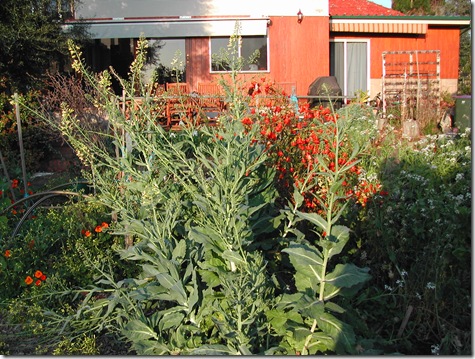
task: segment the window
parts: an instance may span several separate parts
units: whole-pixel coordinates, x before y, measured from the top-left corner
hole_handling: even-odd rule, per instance
[[[185,80],[185,39],[178,39],[150,39],[147,55],[147,63],[145,67],[145,76],[146,80],[152,78],[154,82],[162,84],[172,82],[180,82]]]
[[[239,56],[243,58],[243,66],[242,71],[268,71],[268,58],[267,54],[268,42],[266,36],[243,36],[238,51]],[[212,37],[210,41],[211,63],[211,71],[229,71],[230,67],[225,56],[222,56],[223,52],[227,51],[230,37]]]
[[[342,90],[344,96],[355,96],[356,91],[368,91],[369,75],[369,43],[366,41],[357,41],[343,40],[339,41],[330,42],[330,75],[335,76]]]

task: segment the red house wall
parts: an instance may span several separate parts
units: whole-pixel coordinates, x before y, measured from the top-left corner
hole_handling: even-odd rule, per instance
[[[440,50],[441,79],[458,79],[459,53],[459,38],[460,30],[456,29],[438,28],[430,27],[425,35],[382,34],[360,34],[355,36],[351,34],[332,36],[332,38],[339,39],[370,39],[370,54],[371,58],[370,71],[370,77],[373,79],[380,79],[382,75],[382,51],[389,51],[429,50]]]
[[[270,45],[270,66],[271,70],[270,75],[277,82],[296,82],[296,87],[297,95],[307,95],[308,87],[318,76],[328,76],[329,72],[329,21],[327,17],[312,17],[304,18],[302,22],[298,25],[296,17],[271,18],[272,24],[269,29]]]
[[[271,17],[271,23],[268,28],[269,44],[269,71],[265,72],[242,74],[247,78],[258,78],[265,77],[280,83],[285,83],[289,85],[295,84],[297,95],[306,95],[308,87],[315,78],[321,76],[329,76],[329,24],[328,17],[307,17],[298,25],[296,17],[283,16],[281,17]],[[206,82],[217,81],[221,74],[210,74],[209,43],[209,38],[191,38],[186,40],[187,81],[192,89],[196,89],[199,82]]]

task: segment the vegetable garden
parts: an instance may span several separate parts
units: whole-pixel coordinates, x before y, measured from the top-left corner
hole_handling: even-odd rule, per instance
[[[110,87],[114,71],[93,75],[83,65],[79,48],[69,45],[78,79],[85,82],[82,100],[107,120],[95,122],[63,101],[60,116],[54,116],[25,95],[18,100],[23,111],[36,120],[31,126],[40,126],[62,138],[72,147],[80,163],[82,188],[71,181],[64,191],[78,193],[33,209],[34,193],[53,189],[54,183],[34,190],[26,197],[20,178],[0,178],[0,277],[3,284],[0,293],[0,353],[5,354],[48,354],[229,355],[400,354],[471,354],[471,129],[450,137],[436,132],[411,141],[389,123],[380,131],[373,110],[365,104],[353,103],[341,109],[298,107],[263,77],[246,84],[237,76],[241,63],[230,44],[231,77],[222,80],[228,107],[214,126],[188,123],[178,131],[167,131],[155,120],[156,106],[140,73],[147,50],[143,41],[127,79],[118,79],[128,97],[140,96],[144,100],[125,114]],[[12,119],[4,115],[3,125]]]

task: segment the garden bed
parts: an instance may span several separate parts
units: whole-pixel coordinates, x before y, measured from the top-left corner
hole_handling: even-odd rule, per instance
[[[236,354],[253,355],[380,354],[471,354],[471,137],[469,128],[452,139],[438,133],[408,140],[389,124],[379,130],[372,109],[357,103],[338,110],[294,106],[262,79],[240,87],[223,84],[233,101],[215,126],[183,126],[181,131],[166,131],[156,122],[147,103],[124,116],[106,88],[107,76],[96,80],[102,93],[100,107],[110,112],[108,128],[97,129],[77,120],[73,111],[65,111],[60,128],[83,165],[82,175],[95,189],[89,193],[79,191],[59,206],[37,209],[22,224],[12,239],[11,233],[27,208],[10,208],[9,188],[3,187],[0,218],[1,318],[0,350],[6,354],[108,354],[169,355]],[[138,84],[124,82],[125,90],[134,95]],[[241,95],[248,85],[255,90],[250,98]],[[29,338],[18,351],[12,343]],[[22,182],[5,183],[18,191]],[[272,102],[258,101],[255,97],[267,98],[274,95]],[[39,187],[52,185],[43,179]]]

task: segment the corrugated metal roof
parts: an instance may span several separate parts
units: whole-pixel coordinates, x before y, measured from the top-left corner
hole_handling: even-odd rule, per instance
[[[396,10],[391,9],[367,0],[329,0],[329,12],[330,16],[405,16],[405,14]]]

